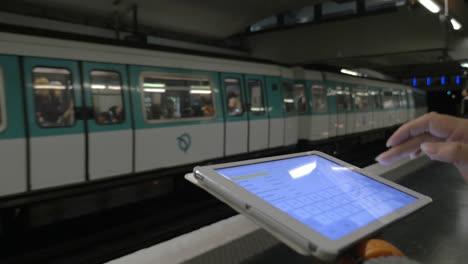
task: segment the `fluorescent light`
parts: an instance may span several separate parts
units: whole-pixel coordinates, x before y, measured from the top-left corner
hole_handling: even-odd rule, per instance
[[[462,28],[462,26],[455,18],[451,18],[450,22],[451,22],[452,25],[454,30],[458,30]]]
[[[340,73],[341,71],[341,73],[350,75],[355,76],[361,76],[361,74],[355,71],[350,70],[346,69],[341,69]]]
[[[417,1],[421,4],[431,12],[433,13],[437,13],[440,12],[441,8],[432,0],[419,0]]]
[[[91,87],[93,89],[104,89],[107,87],[105,85],[97,84],[92,84]]]
[[[460,66],[464,68],[468,68],[468,62],[464,62],[460,63]]]
[[[191,85],[190,87],[191,89],[195,89],[204,90],[202,89],[210,90],[211,88],[210,86],[198,85]]]
[[[108,89],[113,90],[121,90],[121,86],[115,85],[110,85],[109,84]]]
[[[190,90],[190,93],[193,94],[211,94],[211,90]]]
[[[64,89],[67,88],[63,85],[34,85],[34,88],[37,89]]]
[[[251,109],[250,110],[254,112],[263,111],[265,111],[265,108],[261,107],[251,107]]]
[[[307,164],[294,169],[289,171],[290,176],[294,179],[297,179],[310,174],[317,166],[316,162],[312,162],[312,163]]]
[[[167,90],[165,89],[159,89],[147,88],[143,90],[146,92],[152,92],[159,93],[163,93]]]
[[[145,87],[149,87],[162,88],[166,86],[164,83],[144,83],[143,86]]]
[[[292,99],[284,99],[283,101],[286,103],[294,103],[294,100]]]

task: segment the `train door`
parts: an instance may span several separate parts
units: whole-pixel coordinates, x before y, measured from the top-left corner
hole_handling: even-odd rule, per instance
[[[311,115],[309,114],[310,108],[310,97],[311,99],[310,89],[307,89],[307,81],[303,80],[296,80],[294,84],[294,88],[297,95],[297,108],[298,118],[297,116],[298,122],[298,139],[310,140],[309,136],[311,131],[310,132],[311,126]]]
[[[282,82],[282,88],[283,102],[285,114],[285,130],[284,134],[286,146],[296,144],[298,139],[298,112],[299,102],[301,102],[303,97],[305,97],[305,90],[303,86],[295,87],[291,80],[283,79]]]
[[[225,155],[234,155],[248,152],[248,116],[246,112],[246,103],[245,98],[246,98],[242,74],[222,73],[221,78],[224,90],[226,119],[225,126]]]
[[[132,172],[133,161],[132,128],[132,119],[129,100],[128,81],[125,65],[121,65],[87,62],[82,63],[82,72],[85,103],[88,108],[92,109],[92,118],[87,119],[87,127],[88,145],[87,154],[89,179],[95,179],[124,174]]]
[[[345,131],[346,134],[352,134],[356,132],[356,122],[358,114],[356,110],[355,112],[354,101],[352,95],[353,91],[356,87],[356,85],[352,85],[344,83],[344,90],[345,100],[347,100],[347,104],[348,108],[345,110],[346,114]]]
[[[247,107],[246,108],[249,122],[248,129],[248,141],[249,143],[248,148],[249,152],[268,148],[269,128],[269,121],[266,109],[265,82],[263,76],[253,75],[245,75],[245,91]]]
[[[415,108],[414,95],[412,90],[410,88],[407,93],[408,99],[408,116],[409,120],[411,120],[415,119]]]
[[[385,89],[385,87],[382,91],[383,99],[383,104],[384,112],[382,113],[383,117],[382,119],[383,121],[382,127],[386,127],[391,126],[395,124],[394,111],[394,103],[393,94],[391,90],[392,89]]]
[[[402,91],[401,89],[400,92],[400,117],[401,123],[404,123],[408,121],[408,105],[407,94],[403,87]]]
[[[341,84],[337,83],[335,87],[336,91],[337,114],[337,136],[341,136],[346,134],[347,132],[351,132],[351,130],[347,128],[347,112],[352,110],[351,109],[351,104],[349,87],[345,87]]]
[[[282,95],[280,87],[281,87],[281,79],[278,77],[273,77],[269,76],[265,78],[267,90],[268,104],[269,127],[269,142],[268,147],[270,148],[279,147],[284,145],[284,128],[285,124],[284,117]]]
[[[0,167],[2,170],[2,175],[0,178],[0,196],[23,192],[27,190],[27,184],[26,143],[24,123],[23,98],[22,90],[20,84],[19,63],[17,57],[11,56],[0,56]]]
[[[327,112],[329,116],[328,120],[328,136],[329,138],[337,136],[338,119],[337,118],[337,107],[336,88],[334,84],[329,82],[326,82],[327,92],[327,96],[328,112]]]
[[[311,122],[310,126],[309,140],[319,140],[328,138],[330,135],[330,131],[329,122],[330,124],[329,106],[327,98],[327,86],[321,81],[309,81],[307,86],[310,93],[311,108],[310,122]]]
[[[85,146],[84,121],[75,118],[76,110],[82,107],[81,90],[78,63],[74,61],[26,57],[24,61],[24,72],[26,87],[26,94],[28,117],[30,168],[30,182],[32,190],[43,188],[85,181]]]
[[[367,87],[363,86],[364,85],[354,86],[352,93],[353,104],[354,112],[354,132],[358,132],[367,131],[369,128],[367,123],[371,120],[371,116],[369,100],[369,95]]]
[[[383,121],[383,114],[382,110],[383,108],[382,103],[382,99],[380,89],[376,88],[371,88],[370,87],[369,92],[371,99],[371,103],[372,107],[371,112],[372,110],[372,115],[370,125],[371,129],[377,129],[382,127]]]

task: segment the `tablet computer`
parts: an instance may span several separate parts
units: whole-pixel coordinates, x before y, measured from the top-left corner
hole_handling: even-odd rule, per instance
[[[378,176],[372,175],[363,170],[321,152],[313,151],[302,153],[199,167],[194,167],[194,173],[185,177],[212,194],[252,220],[299,253],[306,255],[313,255],[325,261],[332,260],[347,248],[395,221],[404,217],[433,201],[428,197]]]

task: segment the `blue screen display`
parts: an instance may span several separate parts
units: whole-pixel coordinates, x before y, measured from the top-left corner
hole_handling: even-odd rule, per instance
[[[284,212],[332,240],[337,240],[350,233],[375,221],[380,218],[416,201],[416,198],[373,179],[353,171],[340,165],[316,155],[311,155],[287,159],[220,169],[215,170],[220,174]]]

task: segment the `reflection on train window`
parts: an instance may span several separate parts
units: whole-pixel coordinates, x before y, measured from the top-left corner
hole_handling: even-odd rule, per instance
[[[381,94],[380,91],[371,91],[370,93],[373,98],[373,109],[375,110],[379,110],[383,109],[382,100]]]
[[[297,105],[297,109],[298,113],[306,113],[308,108],[307,105],[308,105],[307,98],[305,92],[305,86],[302,84],[294,84],[295,96]]]
[[[326,88],[322,85],[312,85],[311,89],[312,97],[312,104],[314,113],[324,113],[328,112],[327,97],[327,92]]]
[[[338,112],[343,112],[352,110],[351,109],[351,101],[349,89],[348,87],[344,87],[337,86],[339,87],[336,87],[337,108]]]
[[[244,111],[243,109],[242,94],[241,89],[240,82],[238,79],[232,78],[227,78],[225,79],[224,80],[224,85],[227,97],[226,106],[227,104],[228,111],[228,115],[231,116],[242,116]]]
[[[291,114],[296,113],[296,106],[295,99],[296,97],[294,91],[293,85],[291,82],[287,81],[283,81],[282,84],[283,98],[284,108],[286,112],[286,113]]]
[[[264,115],[265,113],[263,90],[262,86],[262,82],[259,80],[249,79],[248,82],[248,88],[250,92],[250,110],[253,115]]]
[[[367,89],[363,88],[356,88],[354,89],[353,90],[353,97],[354,101],[355,109],[359,111],[368,111],[369,109],[369,94]]]
[[[211,119],[215,114],[212,95],[212,86],[210,80],[204,76],[197,76],[189,75],[152,73],[154,74],[146,74],[141,77],[140,87],[143,97],[144,116],[147,121],[170,120],[177,120],[194,118]]]
[[[116,124],[124,122],[124,108],[122,94],[123,93],[120,75],[118,72],[95,70],[90,72],[91,90],[94,115],[96,123],[101,125],[108,124]]]
[[[390,91],[384,91],[383,94],[383,105],[384,109],[392,109],[394,106],[393,93]]]
[[[4,131],[6,127],[6,114],[5,95],[4,88],[5,90],[4,83],[3,72],[3,68],[1,67],[0,67],[0,132]]]
[[[33,70],[33,84],[35,96],[35,112],[37,121],[41,127],[64,127],[74,125],[74,101],[71,72],[67,69],[62,68],[40,67],[35,67]]]

